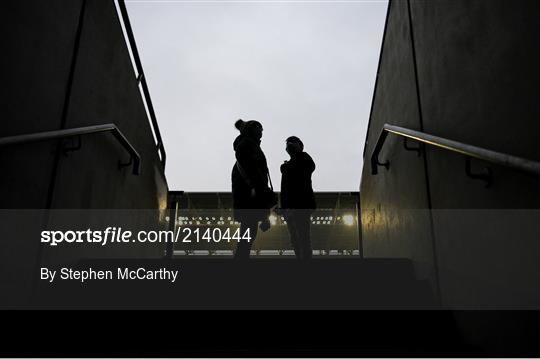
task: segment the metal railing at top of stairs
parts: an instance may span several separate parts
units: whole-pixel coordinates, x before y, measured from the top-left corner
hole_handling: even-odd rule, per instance
[[[389,124],[384,124],[379,135],[378,139],[371,156],[371,174],[375,176],[378,172],[378,167],[382,166],[388,169],[390,164],[388,160],[382,163],[379,159],[379,155],[384,145],[386,138],[389,133],[404,137],[404,149],[417,151],[420,156],[420,148],[413,148],[407,145],[407,139],[411,139],[419,142],[461,154],[466,156],[466,171],[468,176],[472,178],[481,179],[486,181],[488,187],[491,183],[491,170],[487,168],[487,173],[479,174],[472,174],[470,167],[470,158],[474,158],[511,168],[519,171],[537,176],[540,176],[540,162],[527,159],[467,144],[441,137],[410,129]]]
[[[157,121],[153,105],[141,61],[136,44],[135,39],[124,0],[118,0],[118,3],[121,15],[121,21],[122,21],[126,32],[128,45],[131,50],[135,64],[137,73],[136,76],[137,84],[140,84],[142,88],[146,105],[152,126],[153,131],[157,141],[156,146],[159,152],[163,169],[165,169],[166,159],[166,154],[162,138]]]
[[[120,168],[132,165],[133,167],[132,171],[134,175],[139,175],[141,159],[139,154],[115,124],[109,123],[111,124],[106,124],[58,130],[19,135],[0,138],[0,147],[25,144],[29,143],[77,137],[79,141],[78,145],[74,147],[64,149],[67,151],[71,151],[79,149],[81,147],[80,136],[85,135],[107,132],[111,132],[118,141],[130,155],[130,159],[128,163],[119,162],[118,166]]]

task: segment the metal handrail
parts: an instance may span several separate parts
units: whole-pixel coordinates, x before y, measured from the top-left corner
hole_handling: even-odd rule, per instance
[[[465,156],[475,158],[524,172],[540,176],[540,162],[527,159],[471,145],[432,135],[426,133],[388,124],[385,124],[381,130],[376,144],[371,156],[371,171],[374,176],[378,173],[378,166],[390,167],[388,161],[381,163],[378,158],[388,134],[391,133],[423,143],[465,155]]]
[[[104,124],[102,125],[98,125],[75,128],[41,132],[35,133],[12,136],[0,138],[0,147],[16,145],[67,138],[91,134],[106,132],[111,132],[118,141],[126,150],[130,155],[130,162],[119,165],[124,166],[133,165],[133,175],[140,175],[140,156],[135,149],[115,124]]]
[[[128,44],[131,49],[135,63],[137,72],[136,77],[137,83],[141,84],[148,111],[155,136],[156,136],[157,142],[156,146],[161,156],[161,162],[164,170],[165,169],[166,159],[166,154],[156,117],[145,76],[132,29],[125,3],[125,0],[117,0],[128,39]]]

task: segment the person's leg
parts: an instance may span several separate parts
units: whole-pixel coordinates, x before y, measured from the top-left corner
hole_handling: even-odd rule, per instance
[[[310,232],[311,222],[311,213],[307,211],[302,211],[298,215],[297,222],[296,220],[298,231],[298,239],[300,250],[301,255],[301,259],[311,259],[313,250],[312,249]]]
[[[289,233],[291,244],[295,253],[296,258],[300,260],[301,254],[301,250],[298,235],[297,217],[294,210],[289,210],[286,217],[287,223],[287,228]]]
[[[235,259],[249,259],[250,255],[251,248],[256,238],[258,230],[258,221],[247,221],[241,222],[240,231],[240,235],[242,238],[248,229],[250,238],[249,242],[247,239],[240,239],[237,243],[236,250],[234,256]]]

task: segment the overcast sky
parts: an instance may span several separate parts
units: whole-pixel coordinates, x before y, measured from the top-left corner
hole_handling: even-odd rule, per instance
[[[230,191],[230,173],[235,160],[232,143],[238,133],[233,124],[238,118],[259,120],[264,126],[262,147],[267,157],[275,189],[280,187],[279,165],[287,158],[284,140],[291,135],[300,136],[317,165],[313,180],[314,191],[358,191],[362,165],[362,153],[381,43],[387,5],[387,1],[263,1],[150,1],[126,0],[129,14],[167,153],[166,174],[170,190],[201,191]]]

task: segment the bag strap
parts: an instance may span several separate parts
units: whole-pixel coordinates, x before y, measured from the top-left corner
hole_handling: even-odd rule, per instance
[[[273,191],[274,191],[271,178],[270,175],[268,167],[266,168],[267,172],[267,176],[269,181],[270,187],[273,193]]]
[[[239,172],[248,185],[249,186],[251,186],[251,181],[250,181],[242,167],[238,161],[236,161],[236,166]]]
[[[249,186],[251,186],[251,181],[250,181],[242,167],[238,161],[236,161],[236,166],[239,171],[241,175]],[[270,185],[271,190],[274,191],[272,182],[269,171],[268,167],[266,167],[267,175],[268,180]]]

